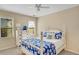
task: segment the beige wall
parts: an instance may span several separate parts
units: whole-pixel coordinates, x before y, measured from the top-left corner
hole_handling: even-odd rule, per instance
[[[79,53],[79,6],[76,7],[62,11],[52,14],[40,17],[38,21],[38,33],[39,33],[44,30],[55,28],[58,28],[63,30],[64,28],[66,32],[66,37],[65,35],[66,39],[65,37],[66,41],[66,49],[68,49]]]
[[[23,24],[28,22],[26,21],[32,20],[36,22],[36,18],[28,16],[22,15],[15,13],[8,12],[6,11],[2,11],[1,9],[0,13],[0,17],[9,17],[14,19],[15,25],[18,24]],[[16,46],[15,39],[16,38],[8,38],[10,39],[6,38],[2,38],[4,39],[0,38],[0,50],[7,49],[8,48],[15,47]]]

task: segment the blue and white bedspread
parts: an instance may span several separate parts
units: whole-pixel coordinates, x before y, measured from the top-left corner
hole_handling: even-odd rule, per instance
[[[38,39],[25,39],[27,40],[23,40],[21,44],[21,46],[28,50],[30,52],[34,55],[40,55],[41,53],[38,49],[30,45],[33,45],[39,48],[40,48],[40,44],[41,42],[40,41],[42,40]],[[53,43],[49,42],[43,41],[43,54],[46,55],[55,55],[56,53],[55,45]]]

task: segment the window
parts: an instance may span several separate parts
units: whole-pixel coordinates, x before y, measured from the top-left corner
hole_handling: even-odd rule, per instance
[[[33,21],[29,21],[28,24],[28,28],[35,28],[35,22]]]
[[[34,34],[35,36],[35,22],[33,21],[29,21],[28,24],[28,31],[30,34]]]
[[[0,18],[0,36],[3,37],[12,37],[12,19]]]

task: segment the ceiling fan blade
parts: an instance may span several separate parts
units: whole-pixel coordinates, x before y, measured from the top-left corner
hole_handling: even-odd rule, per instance
[[[41,8],[41,4],[35,4],[35,7],[39,8],[40,6]]]
[[[42,6],[39,8],[51,8],[47,6],[46,6]]]

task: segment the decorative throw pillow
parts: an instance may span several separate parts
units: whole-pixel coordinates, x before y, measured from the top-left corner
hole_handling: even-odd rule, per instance
[[[55,39],[61,39],[62,37],[62,32],[56,32],[55,35]]]

